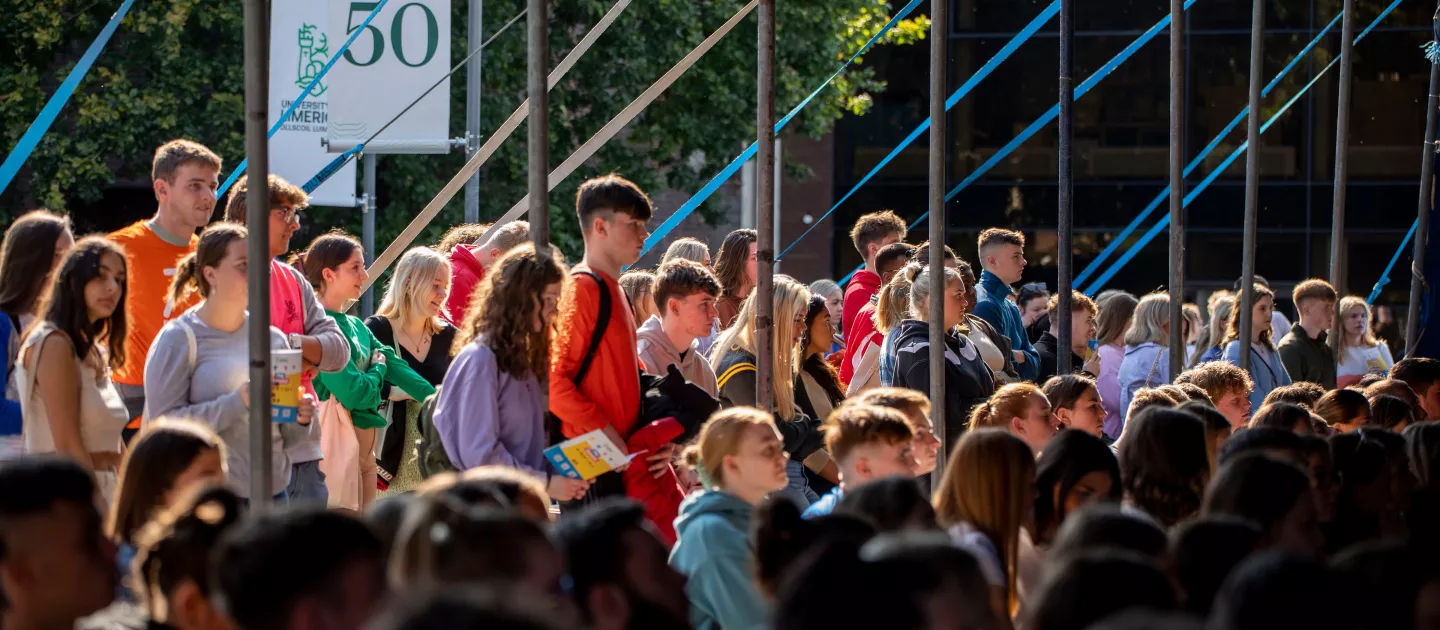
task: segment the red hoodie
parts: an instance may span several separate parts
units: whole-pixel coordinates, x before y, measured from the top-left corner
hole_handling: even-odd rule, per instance
[[[641,454],[623,473],[627,496],[639,502],[644,506],[647,517],[656,528],[667,548],[673,547],[676,541],[674,521],[679,514],[679,508],[684,496],[673,468],[667,467],[659,478],[654,477]],[[675,417],[667,417],[655,421],[638,429],[627,441],[626,446],[631,453],[653,452],[682,435],[685,431]]]
[[[444,313],[448,321],[458,327],[462,325],[472,294],[484,276],[484,269],[476,255],[482,248],[477,245],[458,245],[449,253],[449,261],[451,268],[451,286],[449,295],[444,306]]]
[[[845,290],[842,311],[842,321],[846,354],[841,366],[840,376],[842,383],[848,384],[853,374],[852,353],[863,352],[865,337],[856,337],[857,327],[854,320],[863,307],[869,303],[872,297],[879,292],[881,285],[881,277],[876,273],[862,269],[854,275]],[[870,333],[874,331],[873,325],[868,327]]]

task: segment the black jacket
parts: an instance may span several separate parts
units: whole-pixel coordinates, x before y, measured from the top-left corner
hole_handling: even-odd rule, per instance
[[[1040,357],[1040,371],[1036,382],[1041,385],[1050,378],[1058,374],[1058,338],[1047,330],[1041,336],[1034,346]],[[1080,373],[1085,360],[1082,356],[1072,353],[1072,373]]]
[[[995,391],[993,378],[977,347],[967,339],[952,332],[946,334],[946,367],[944,447],[948,452],[964,432],[971,409],[989,398]],[[930,382],[929,325],[919,320],[905,320],[900,325],[899,338],[895,344],[896,358],[895,385],[929,394]]]
[[[755,406],[757,398],[755,385],[756,359],[754,355],[736,346],[726,349],[713,349],[721,355],[715,367],[721,405],[726,408],[738,406]],[[793,461],[801,462],[825,446],[820,422],[797,410],[792,420],[785,421],[775,417],[775,424],[783,439],[783,448]],[[774,410],[764,410],[773,414]]]

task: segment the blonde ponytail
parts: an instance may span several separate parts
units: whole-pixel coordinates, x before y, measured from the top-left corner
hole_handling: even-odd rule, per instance
[[[911,262],[899,271],[882,289],[879,295],[875,315],[876,330],[882,334],[886,334],[909,316],[911,287],[914,278],[923,267],[917,262]]]

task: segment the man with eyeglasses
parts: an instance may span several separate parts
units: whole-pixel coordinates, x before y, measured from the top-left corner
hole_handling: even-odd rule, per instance
[[[316,369],[330,373],[341,371],[348,364],[350,347],[334,320],[329,317],[315,295],[313,288],[298,270],[278,259],[290,249],[290,240],[299,227],[299,213],[309,201],[303,190],[272,173],[268,177],[269,197],[269,229],[271,325],[286,334],[292,348],[301,349],[305,368],[301,382],[307,393],[314,395],[311,381]],[[287,492],[291,501],[324,504],[328,501],[328,493],[319,466],[322,455],[318,422],[306,426],[286,424],[280,426],[286,453],[292,463],[291,479]],[[230,194],[225,211],[225,221],[246,224],[248,177],[239,178]]]

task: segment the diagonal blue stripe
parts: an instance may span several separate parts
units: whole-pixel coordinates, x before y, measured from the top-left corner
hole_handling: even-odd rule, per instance
[[[1390,283],[1390,276],[1399,259],[1414,236],[1418,227],[1418,218],[1411,226],[1406,236],[1401,243],[1390,260],[1380,278],[1375,284],[1366,301],[1367,305],[1373,305],[1374,301],[1378,298],[1384,286]]]
[[[103,49],[133,5],[134,0],[124,1],[58,88],[0,166],[0,193],[3,193],[56,119],[94,63]]]
[[[1167,213],[1159,219],[1156,224],[1086,290],[1086,294],[1095,295],[1122,268],[1131,260],[1169,224],[1169,217]],[[1186,196],[1183,205],[1186,207],[1217,178],[1248,148],[1248,144],[1242,144]],[[1268,129],[1271,125],[1316,84],[1322,76],[1339,62],[1338,56],[1326,66],[1261,126],[1261,133]],[[1377,25],[1394,11],[1403,0],[1395,0],[1377,16],[1374,20],[1353,42],[1357,44]]]
[[[748,147],[669,217],[646,239],[641,256],[650,251],[705,201],[711,196],[749,160],[754,157],[757,151],[756,144],[752,142]],[[920,4],[922,0],[911,0],[856,52],[852,55],[822,84],[813,91],[775,125],[774,130],[777,134],[781,130],[858,58],[872,47]]]
[[[1059,114],[1059,102],[998,151],[946,195],[945,200],[948,203],[960,192],[977,180],[1029,139],[1057,118]],[[1153,26],[1137,38],[1084,81],[1075,91],[1073,99],[1077,100],[1087,93],[1168,26],[1171,17],[1167,14]],[[929,215],[928,210],[909,225],[912,230],[925,221]],[[839,282],[843,285],[860,269],[858,267]],[[1184,9],[1189,10],[1197,0],[1185,0]]]
[[[1168,185],[1107,245],[1105,249],[1078,274],[1073,282],[1076,287],[1083,284],[1125,241],[1169,196]],[[1210,142],[1184,169],[1183,176],[1188,177],[1248,115],[1249,110],[1248,103]],[[1303,49],[1290,61],[1288,65],[1263,88],[1262,97],[1267,96],[1293,68],[1297,66],[1299,61],[1308,55],[1314,48],[1339,22],[1343,14],[1343,10]]]
[[[293,113],[334,65],[344,54],[350,46],[385,6],[388,0],[378,0],[378,4],[358,27],[353,30],[342,46],[338,49],[301,93],[277,120],[267,133],[267,138],[273,137]],[[245,170],[248,164],[248,158],[244,158],[219,189],[217,193],[217,198],[223,196]]]

